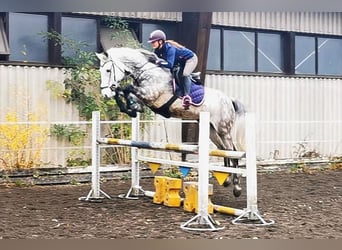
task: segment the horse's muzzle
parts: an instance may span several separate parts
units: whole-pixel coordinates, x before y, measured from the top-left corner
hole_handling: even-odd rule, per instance
[[[101,93],[103,97],[108,98],[113,98],[115,95],[117,93],[110,88],[108,87],[106,88],[101,89]]]
[[[117,82],[113,82],[109,87],[113,92],[116,92],[117,86],[118,88],[118,83]]]

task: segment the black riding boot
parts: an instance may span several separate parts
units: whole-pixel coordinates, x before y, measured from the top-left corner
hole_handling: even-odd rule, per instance
[[[189,76],[183,76],[183,93],[182,104],[185,109],[188,109],[192,100],[191,99],[190,94],[191,84],[191,80]]]

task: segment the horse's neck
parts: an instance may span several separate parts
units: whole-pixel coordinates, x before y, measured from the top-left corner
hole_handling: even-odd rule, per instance
[[[151,106],[160,105],[167,101],[163,98],[169,98],[173,95],[172,80],[171,74],[168,73],[161,68],[155,66],[153,64],[146,66],[146,69],[138,73],[140,77],[136,78],[135,87],[137,97],[147,103]]]
[[[127,51],[127,53],[122,53],[121,60],[126,66],[128,71],[135,79],[135,92],[136,96],[140,99],[151,104],[155,104],[155,102],[160,102],[163,100],[158,100],[163,96],[173,96],[172,80],[172,76],[170,71],[168,70],[155,65],[156,64],[151,63],[144,57],[142,58],[140,54],[132,54],[136,51]]]

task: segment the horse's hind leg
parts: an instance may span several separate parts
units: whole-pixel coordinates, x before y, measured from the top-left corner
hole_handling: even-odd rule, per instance
[[[227,186],[231,185],[232,182],[231,182],[230,178],[228,178],[224,181],[223,186],[225,187],[229,187]],[[230,159],[226,157],[224,159],[224,166],[226,167],[230,167]]]
[[[239,174],[233,173],[224,183],[223,185],[225,186],[229,186],[232,182],[234,186],[233,191],[233,193],[235,197],[239,197],[241,195],[241,191],[242,189],[240,186],[240,179],[241,175]],[[231,138],[228,136],[226,135],[221,137],[222,139],[223,144],[224,142],[223,150],[229,150],[236,151],[236,149],[233,144]],[[238,159],[230,159],[232,158],[225,157],[224,160],[224,166],[229,167],[230,167],[230,163],[232,163],[232,167],[237,168],[238,168]]]
[[[226,134],[223,136],[219,136],[217,132],[212,125],[210,128],[211,129],[210,138],[211,140],[219,149],[224,150],[235,150],[232,142],[230,137]],[[222,184],[226,187],[233,183],[234,187],[233,192],[234,196],[237,197],[241,195],[241,190],[242,190],[239,184],[240,184],[240,175],[234,174],[233,174]],[[230,162],[232,162],[233,167],[237,168],[238,166],[238,159],[232,159],[225,157],[224,158],[224,166],[226,167],[230,167]]]
[[[235,197],[239,197],[241,195],[241,191],[242,189],[240,185],[240,179],[241,175],[239,174],[234,173],[232,176],[232,180],[234,187],[233,189],[233,193]],[[233,167],[237,168],[238,166],[238,159],[232,159],[233,165]]]
[[[241,195],[241,191],[242,189],[240,186],[240,175],[234,173],[222,184],[226,187],[233,183],[234,187],[233,189],[233,193],[235,197],[239,197]],[[234,168],[237,168],[238,166],[238,159],[232,159],[225,157],[224,160],[224,166],[229,167],[230,167],[230,160],[232,163]]]

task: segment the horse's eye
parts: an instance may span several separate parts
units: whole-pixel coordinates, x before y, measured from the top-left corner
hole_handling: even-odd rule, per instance
[[[108,69],[106,71],[107,73],[111,73],[109,72],[112,70]]]

